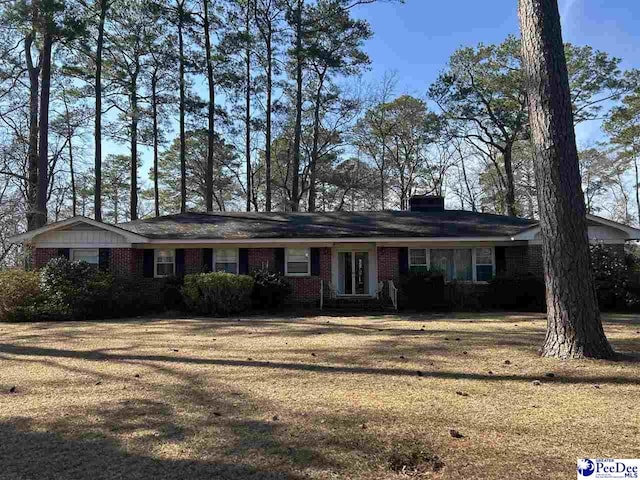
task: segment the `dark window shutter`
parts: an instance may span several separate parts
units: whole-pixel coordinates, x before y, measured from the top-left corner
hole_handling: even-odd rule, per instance
[[[243,275],[247,275],[249,273],[248,250],[247,248],[243,248],[239,249],[239,274]]]
[[[99,251],[99,270],[101,271],[108,272],[110,269],[110,257],[111,249],[107,248],[100,248]]]
[[[320,248],[310,248],[310,253],[311,275],[313,276],[320,276]]]
[[[502,246],[497,246],[495,249],[496,275],[506,274],[506,247]]]
[[[144,277],[149,278],[154,278],[154,249],[145,249],[143,255],[143,273]]]
[[[209,248],[204,248],[206,249],[202,249],[202,256],[203,260],[202,271],[206,273],[212,272],[213,270],[213,249]]]
[[[401,249],[400,247],[398,254],[399,268],[399,272],[400,274],[404,274],[408,273],[409,269],[408,256],[408,247],[402,247]]]
[[[68,248],[59,248],[57,254],[58,257],[63,257],[67,259],[67,260],[70,259],[70,249]]]
[[[184,276],[185,272],[185,249],[175,249],[175,276]]]
[[[276,248],[274,252],[274,261],[275,271],[279,273],[284,275],[285,271],[285,248]]]

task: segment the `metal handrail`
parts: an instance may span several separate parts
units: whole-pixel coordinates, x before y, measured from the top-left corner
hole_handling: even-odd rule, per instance
[[[391,299],[395,311],[399,310],[398,309],[398,290],[395,286],[395,285],[392,279],[388,281],[389,291],[389,295]]]

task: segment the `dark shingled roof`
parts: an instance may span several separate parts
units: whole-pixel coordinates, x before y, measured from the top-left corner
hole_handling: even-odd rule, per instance
[[[152,239],[219,240],[267,239],[290,238],[347,238],[370,237],[492,237],[511,236],[537,224],[534,220],[465,211],[446,210],[430,212],[389,211],[369,212],[289,213],[188,213],[164,216],[118,224],[121,228]]]

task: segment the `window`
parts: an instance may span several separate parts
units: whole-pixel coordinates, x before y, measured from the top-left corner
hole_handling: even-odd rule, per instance
[[[297,248],[288,248],[286,251],[285,274],[289,276],[308,276],[310,273],[310,250],[307,248],[295,249]]]
[[[455,280],[454,255],[452,249],[433,249],[430,251],[431,257],[431,268],[432,270],[441,272],[444,276],[446,281]]]
[[[476,270],[476,281],[490,281],[493,277],[494,268],[493,265],[493,248],[478,248],[475,250],[476,256],[475,266]]]
[[[409,249],[409,267],[410,271],[415,272],[422,272],[429,270],[428,249]]]
[[[156,249],[154,253],[155,253],[155,277],[164,277],[173,276],[175,272],[175,250],[164,250]]]
[[[91,265],[95,265],[97,267],[99,264],[99,249],[72,249],[71,252],[70,259],[73,261],[83,261]]]
[[[214,271],[219,272],[225,272],[234,274],[238,274],[238,249],[232,249],[215,249],[215,265]]]
[[[424,261],[428,262],[428,268],[435,271],[439,271],[443,273],[446,281],[452,281],[473,282],[471,281],[484,282],[489,281],[493,278],[494,272],[494,263],[493,248],[462,249],[428,249],[430,250],[422,255],[422,249],[410,250],[410,269],[413,271],[421,271],[414,268],[419,265],[422,266],[420,262]]]

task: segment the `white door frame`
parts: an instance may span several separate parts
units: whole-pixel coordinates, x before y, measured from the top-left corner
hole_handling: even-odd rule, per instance
[[[350,245],[346,244],[337,246],[332,249],[332,282],[337,293],[339,282],[339,252],[367,252],[369,261],[368,270],[368,284],[369,292],[364,294],[338,294],[339,296],[362,297],[375,297],[377,294],[378,283],[377,268],[377,248],[373,245]]]

